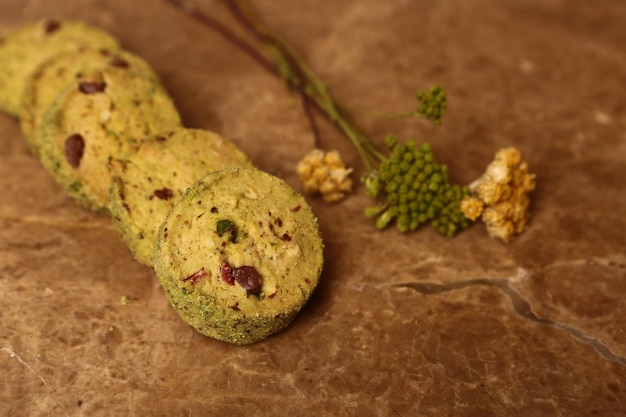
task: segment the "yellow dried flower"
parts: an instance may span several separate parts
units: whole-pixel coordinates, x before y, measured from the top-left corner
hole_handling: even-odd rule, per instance
[[[320,193],[326,203],[333,203],[342,200],[348,193],[352,191],[352,181],[350,177],[352,169],[346,167],[339,153],[335,150],[325,152],[319,149],[314,149],[298,163],[297,172],[300,181],[303,185],[304,191],[308,193]]]
[[[484,207],[484,203],[476,197],[468,196],[461,201],[461,210],[466,218],[471,219],[469,220],[475,221],[479,218],[483,211]]]
[[[506,242],[510,242],[518,235],[523,232],[529,219],[530,198],[529,194],[535,187],[535,175],[530,173],[526,162],[522,162],[520,150],[510,147],[499,150],[485,172],[480,178],[469,185],[471,195],[463,200],[461,204],[461,210],[467,218],[474,220],[481,216],[487,227],[489,234]]]

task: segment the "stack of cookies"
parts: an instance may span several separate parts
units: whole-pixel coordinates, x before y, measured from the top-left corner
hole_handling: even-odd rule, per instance
[[[302,196],[281,180],[255,168],[248,157],[232,143],[212,132],[184,127],[175,106],[153,69],[142,58],[123,49],[113,36],[84,22],[65,19],[45,19],[26,26],[0,39],[0,110],[19,118],[21,128],[32,152],[74,200],[86,208],[109,214],[136,260],[154,269],[173,306],[185,321],[205,335],[235,344],[247,344],[262,340],[286,327],[306,303],[318,282],[323,262],[323,246],[316,217]]]

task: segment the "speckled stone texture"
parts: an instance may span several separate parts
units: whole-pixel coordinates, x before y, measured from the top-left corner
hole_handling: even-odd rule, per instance
[[[533,219],[526,233],[509,246],[490,238],[480,223],[449,240],[428,227],[404,236],[392,229],[380,232],[360,213],[370,202],[360,185],[347,201],[330,206],[313,197],[308,198],[318,216],[327,247],[325,272],[311,302],[288,329],[260,343],[240,348],[200,336],[176,316],[151,270],[134,261],[107,217],[85,211],[69,199],[29,152],[16,120],[0,114],[0,416],[456,416],[617,416],[626,414],[626,114],[626,3],[621,0],[391,0],[297,0],[290,2],[252,0],[259,12],[305,56],[341,102],[353,107],[402,112],[414,108],[416,92],[438,82],[447,87],[450,108],[440,128],[416,119],[389,121],[355,115],[357,123],[381,144],[385,135],[431,141],[437,159],[448,165],[452,181],[466,184],[480,175],[499,147],[518,146],[539,181],[533,197]],[[42,16],[57,15],[83,19],[112,31],[127,48],[150,61],[173,97],[187,126],[211,129],[236,142],[262,168],[298,187],[295,164],[313,145],[313,137],[300,103],[288,95],[282,83],[220,37],[162,1],[0,0],[0,35]],[[323,148],[337,148],[359,175],[363,169],[357,154],[341,133],[319,117]],[[218,1],[198,0],[197,7],[236,28],[225,8]]]

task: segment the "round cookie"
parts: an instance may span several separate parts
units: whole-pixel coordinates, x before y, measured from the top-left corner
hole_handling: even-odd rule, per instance
[[[109,68],[113,70],[137,72],[158,82],[158,77],[151,68],[148,63],[138,56],[129,52],[121,50],[111,51],[107,49],[97,49],[82,47],[75,50],[60,53],[55,55],[44,62],[29,76],[24,88],[20,105],[20,124],[23,133],[34,155],[38,156],[40,146],[36,139],[40,137],[35,134],[44,113],[60,93],[84,74],[88,74],[98,70]]]
[[[211,173],[191,187],[169,213],[159,232],[154,259],[154,269],[172,304],[184,321],[205,335],[234,344],[247,344],[259,341],[285,328],[307,302],[318,282],[323,264],[323,246],[316,217],[302,196],[280,179],[257,169],[233,168]]]
[[[39,137],[35,139],[39,144],[40,159],[43,165],[78,203],[89,209],[108,212],[110,177],[108,167],[109,157],[118,158],[126,154],[134,144],[158,132],[173,130],[181,126],[180,117],[172,101],[162,86],[152,78],[120,67],[109,67],[82,77],[62,93],[45,112],[36,133]]]
[[[113,221],[135,258],[144,265],[152,266],[155,243],[158,230],[174,203],[180,199],[187,188],[206,175],[213,171],[231,167],[253,167],[249,158],[231,142],[209,131],[194,129],[181,128],[174,131],[151,138],[142,142],[123,159],[112,159],[109,164],[112,177],[109,207]]]
[[[113,36],[102,30],[81,21],[62,19],[47,18],[27,25],[18,30],[7,35],[0,40],[0,109],[14,116],[19,116],[20,102],[23,91],[29,76],[38,66],[49,58],[61,52],[74,50],[87,46],[115,49],[119,47],[119,43]]]

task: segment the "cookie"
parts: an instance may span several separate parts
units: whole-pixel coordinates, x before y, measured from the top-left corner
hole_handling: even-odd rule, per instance
[[[316,217],[302,196],[282,180],[258,169],[232,168],[211,173],[193,185],[170,211],[159,232],[154,257],[154,269],[173,306],[184,320],[198,331],[213,338],[235,344],[247,344],[259,341],[285,328],[307,302],[318,282],[323,264],[323,245]]]
[[[85,46],[115,49],[119,47],[118,41],[110,34],[85,22],[73,20],[48,18],[26,25],[20,29],[0,39],[0,110],[14,116],[19,116],[20,102],[23,91],[29,76],[38,66],[49,58],[61,52],[75,50]]]
[[[180,199],[187,188],[210,172],[231,167],[253,167],[249,158],[231,142],[209,131],[194,129],[181,128],[174,131],[156,136],[142,142],[123,159],[112,159],[109,164],[112,177],[109,207],[113,221],[135,258],[144,265],[152,266],[155,242],[159,227],[174,203]]]
[[[88,209],[108,212],[110,177],[108,166],[109,157],[118,158],[126,154],[131,147],[147,137],[163,131],[174,130],[181,126],[180,117],[172,101],[162,86],[153,79],[121,67],[110,67],[83,76],[62,93],[45,112],[36,134],[42,164],[77,202]]]
[[[82,47],[75,50],[60,53],[55,55],[44,62],[29,76],[25,85],[20,105],[20,125],[23,133],[34,155],[39,156],[39,144],[35,133],[43,115],[47,109],[61,92],[83,75],[107,68],[123,71],[132,71],[154,79],[158,83],[158,78],[147,62],[138,56],[129,52],[121,50],[95,49],[86,47]]]

